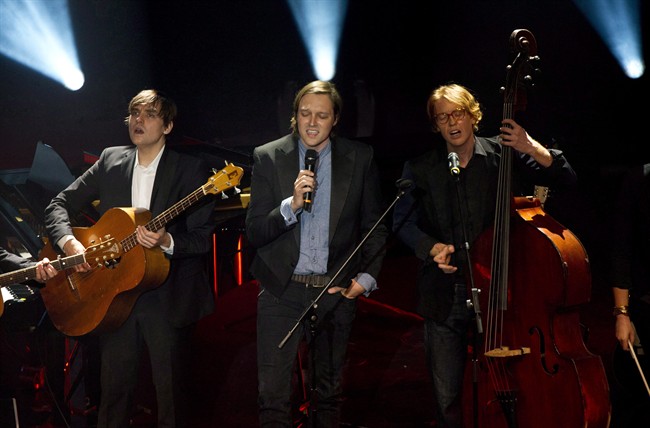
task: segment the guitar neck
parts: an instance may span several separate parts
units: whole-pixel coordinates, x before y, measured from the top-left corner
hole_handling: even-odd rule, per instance
[[[155,231],[159,230],[163,227],[170,221],[200,200],[205,194],[202,187],[197,189],[193,192],[146,224],[147,229],[151,231]]]
[[[36,277],[36,266],[29,267],[17,270],[0,275],[0,286],[4,286],[12,284],[20,283],[37,278]],[[49,261],[50,263],[55,269],[60,270],[84,263],[85,261],[85,254],[78,254]]]
[[[198,188],[178,202],[144,225],[147,230],[155,232],[161,229],[170,221],[176,217],[198,201],[207,194],[220,194],[224,195],[224,191],[234,187],[240,182],[243,171],[242,167],[236,167],[231,163],[223,169],[209,178],[207,182],[202,186]],[[121,241],[122,252],[126,252],[138,245],[135,231]]]
[[[193,205],[205,195],[202,186],[154,218],[144,225],[149,231],[156,231],[166,226],[170,221],[178,216],[188,208]],[[138,245],[135,231],[129,235],[121,242],[123,251],[126,252]]]

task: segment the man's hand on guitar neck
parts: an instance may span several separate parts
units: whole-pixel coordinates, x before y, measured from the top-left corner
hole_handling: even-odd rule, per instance
[[[64,243],[63,250],[66,256],[70,256],[85,253],[85,248],[83,244],[75,238],[73,238]],[[88,262],[74,266],[74,270],[77,272],[89,272],[92,268]]]
[[[46,283],[50,279],[55,277],[59,272],[50,264],[50,260],[46,257],[41,260],[37,262],[35,266],[36,270],[35,280],[41,283]]]
[[[146,227],[140,225],[136,227],[136,238],[139,244],[146,248],[153,248],[159,246],[165,251],[166,251],[172,247],[173,241],[170,234],[166,232],[165,228],[160,229],[156,232],[149,231]]]

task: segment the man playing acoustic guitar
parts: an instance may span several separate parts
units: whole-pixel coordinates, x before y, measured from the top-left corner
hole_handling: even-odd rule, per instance
[[[103,225],[105,229],[85,236],[92,237],[118,236],[131,233],[134,249],[128,253],[124,247],[120,259],[113,271],[126,268],[133,272],[144,270],[144,278],[134,277],[125,271],[106,284],[96,281],[89,288],[103,290],[94,297],[103,298],[115,287],[125,287],[117,281],[123,279],[135,288],[124,293],[128,298],[111,302],[106,318],[114,319],[121,311],[126,313],[124,321],[98,331],[101,355],[101,395],[97,427],[127,427],[130,421],[141,353],[147,346],[157,398],[158,426],[179,427],[186,425],[187,370],[190,366],[186,360],[192,325],[214,310],[214,301],[206,267],[206,254],[211,250],[211,235],[215,226],[213,219],[214,198],[206,198],[176,217],[165,227],[149,229],[140,222]],[[155,90],[143,90],[130,101],[126,120],[132,145],[105,148],[97,162],[52,200],[45,212],[45,220],[50,242],[54,243],[67,255],[83,253],[95,239],[86,242],[72,227],[70,219],[94,201],[99,200],[97,208],[102,217],[94,227],[99,228],[106,212],[117,207],[138,207],[158,215],[202,185],[211,171],[204,160],[173,151],[166,144],[166,138],[172,130],[177,110],[175,103],[162,92]],[[103,269],[99,264],[84,263],[64,271],[74,295],[82,299],[93,294],[81,288],[84,279]],[[145,276],[155,270],[157,279],[151,281]],[[118,305],[123,301],[131,303],[125,310]],[[137,285],[154,284],[139,291]],[[137,261],[143,253],[152,257]],[[161,270],[156,268],[157,261],[161,262]]]

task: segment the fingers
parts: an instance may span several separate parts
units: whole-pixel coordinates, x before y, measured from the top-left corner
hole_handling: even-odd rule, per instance
[[[153,232],[149,232],[145,227],[141,226],[136,226],[136,239],[140,245],[146,248],[152,248],[155,243],[155,239],[151,236]]]
[[[329,294],[334,294],[339,293],[345,298],[352,300],[356,299],[360,294],[355,291],[354,292],[354,287],[346,288],[338,286],[332,286],[327,290]]]
[[[302,199],[305,193],[314,191],[316,184],[315,176],[313,171],[301,170],[298,175],[294,183],[294,196],[298,196]]]
[[[64,251],[67,256],[75,255],[78,254],[82,254],[85,252],[85,248],[83,244],[79,241],[76,239],[72,239],[66,243],[64,247]]]
[[[514,120],[510,119],[504,119],[502,123],[503,126],[499,128],[500,132],[500,136],[502,141],[505,145],[511,146],[515,146],[519,142],[525,143],[527,140],[527,134],[524,128],[517,124]]]
[[[353,279],[351,281],[351,285],[346,288],[339,286],[333,286],[328,289],[328,293],[332,294],[339,293],[344,297],[348,299],[353,300],[357,298],[366,292],[365,288],[359,283]]]
[[[40,282],[45,282],[50,279],[55,277],[57,275],[58,271],[50,264],[49,259],[45,258],[38,262],[36,266],[36,280]]]
[[[452,255],[455,251],[455,247],[452,245],[445,245],[433,258],[434,261],[438,263],[447,263],[449,262],[451,258],[451,253]]]
[[[442,263],[439,263],[438,266],[444,273],[449,274],[456,272],[458,268],[454,266]]]
[[[452,245],[446,245],[433,259],[438,265],[438,266],[443,272],[448,274],[456,272],[458,268],[455,266],[449,264],[451,260],[451,256],[455,251],[455,247]]]
[[[315,191],[316,183],[314,172],[306,170],[300,170],[294,183],[293,196],[291,202],[291,208],[293,212],[295,212],[304,207],[305,202],[304,197],[305,193]]]
[[[157,232],[149,231],[146,227],[142,226],[136,226],[136,239],[140,245],[146,248],[152,248],[160,246],[166,233],[164,228]]]
[[[340,293],[344,292],[345,288],[338,286],[330,286],[327,291],[329,294],[333,294]]]
[[[85,253],[85,247],[81,242],[76,239],[70,239],[64,246],[64,251],[67,256],[77,255]],[[91,266],[87,263],[76,265],[73,269],[77,272],[86,272],[91,270]]]

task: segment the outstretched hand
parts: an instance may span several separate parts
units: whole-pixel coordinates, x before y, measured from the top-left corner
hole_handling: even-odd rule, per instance
[[[451,260],[451,256],[455,251],[455,247],[450,244],[436,243],[430,251],[430,255],[433,257],[433,261],[438,264],[438,267],[445,273],[450,274],[456,272],[458,268],[456,266],[450,265]]]

